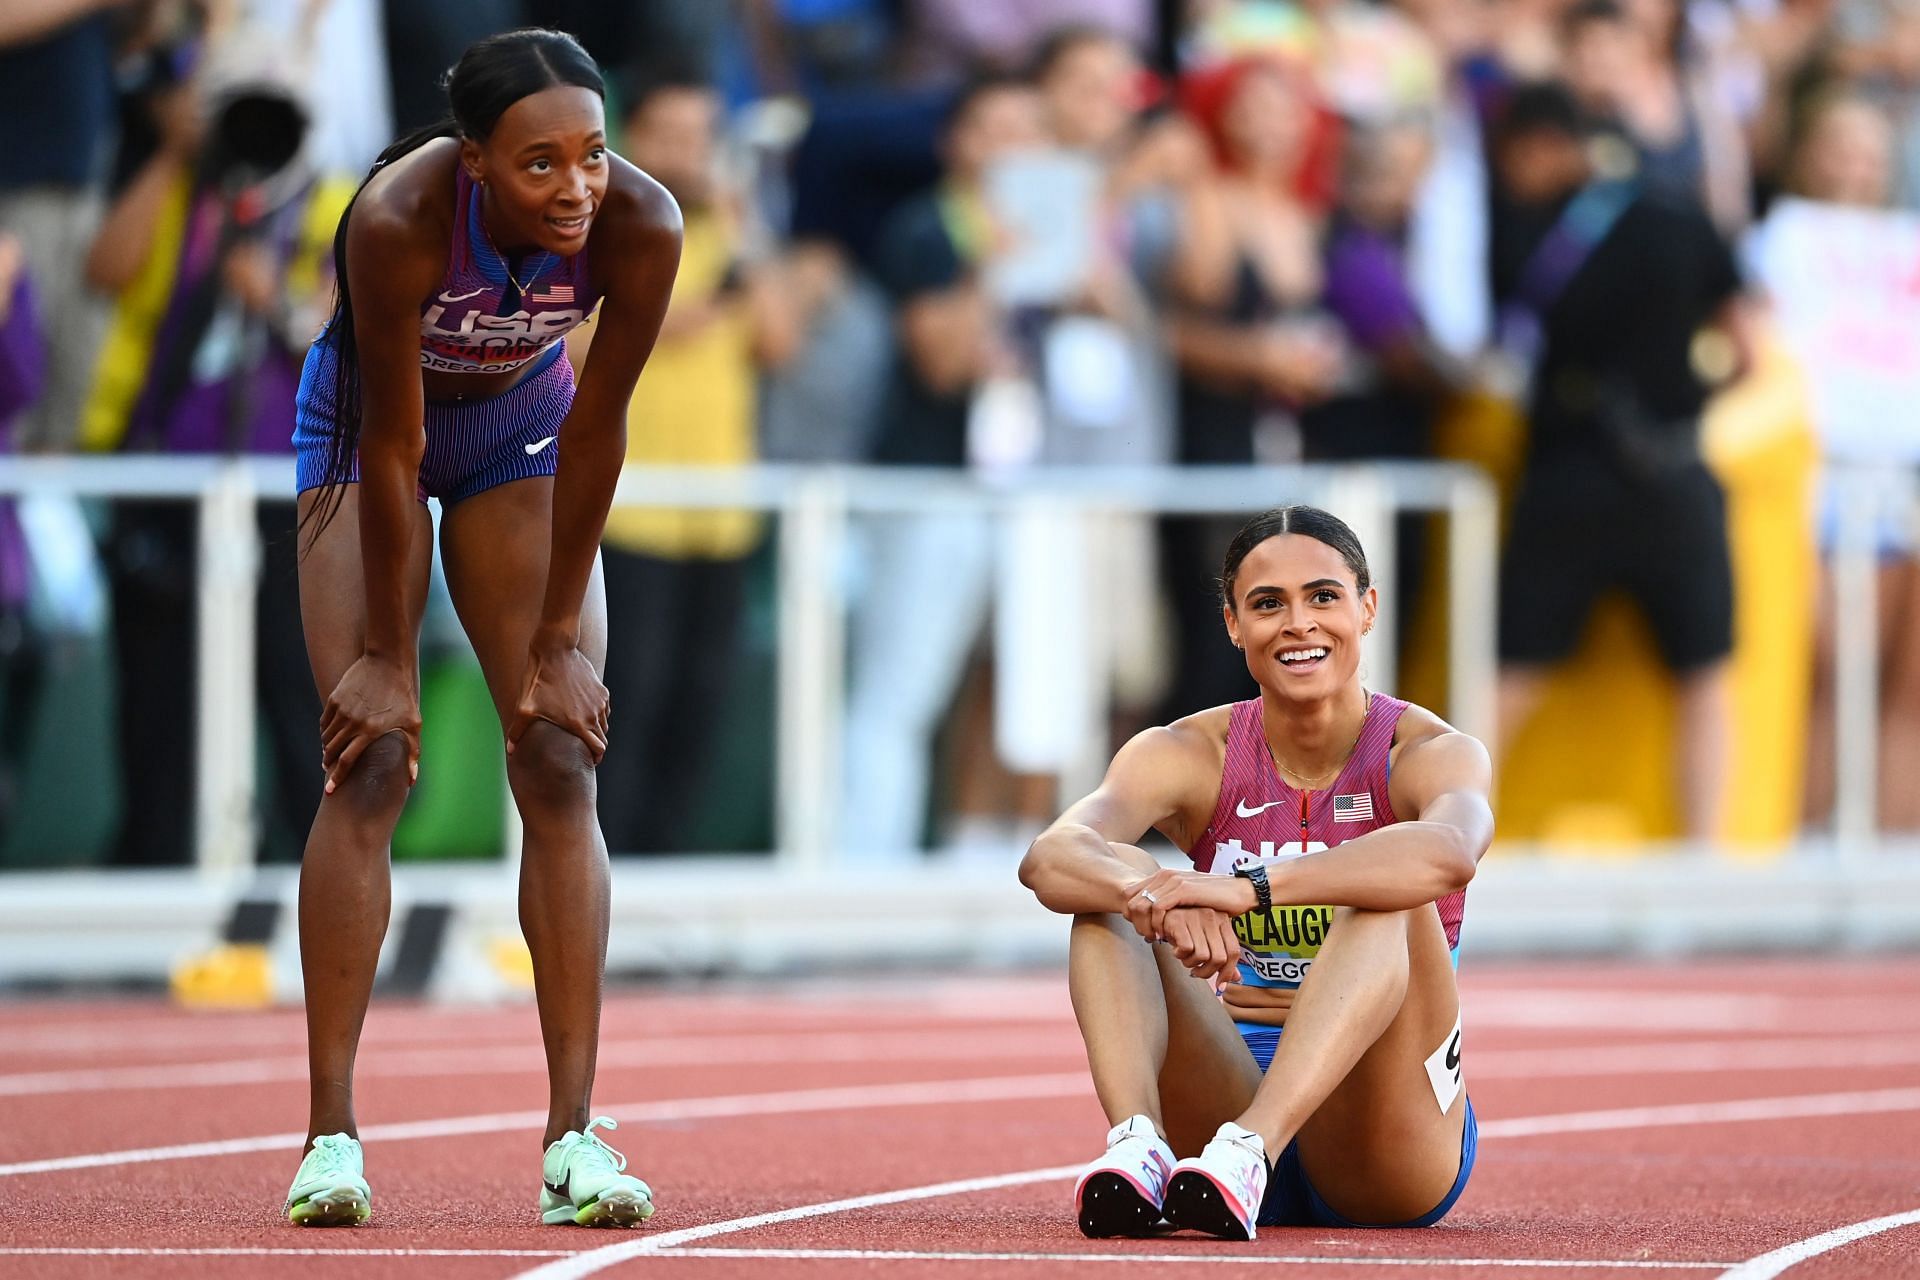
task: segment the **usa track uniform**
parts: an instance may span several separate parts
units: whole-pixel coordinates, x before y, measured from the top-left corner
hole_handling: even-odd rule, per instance
[[[601,297],[591,286],[586,251],[568,258],[542,251],[529,255],[517,273],[527,286],[523,296],[486,233],[481,216],[481,189],[456,165],[456,219],[447,273],[421,311],[421,368],[433,372],[498,373],[533,365],[532,371],[510,390],[484,399],[426,403],[424,421],[426,441],[419,476],[419,498],[433,496],[452,503],[512,480],[556,474],[559,429],[572,403],[575,379],[561,339],[585,320]],[[332,399],[338,340],[330,328],[315,341],[304,364],[297,397],[293,439],[297,458],[297,491],[323,486],[338,410]],[[347,474],[350,481],[358,479],[357,457]]]
[[[1330,786],[1307,793],[1283,781],[1266,743],[1259,698],[1232,705],[1219,797],[1209,824],[1186,853],[1198,871],[1226,875],[1256,862],[1271,866],[1332,847],[1398,821],[1389,794],[1391,747],[1407,702],[1372,693],[1359,737],[1345,767]],[[1333,906],[1276,903],[1269,911],[1252,911],[1234,921],[1242,949],[1238,981],[1250,986],[1291,989],[1299,987],[1334,924]],[[1261,1225],[1354,1226],[1323,1203],[1306,1178],[1295,1143],[1290,1143],[1276,1162],[1258,1220]],[[1427,1066],[1443,1111],[1463,1086],[1458,1025],[1453,1035]],[[1474,1162],[1478,1126],[1468,1099],[1459,1178],[1443,1202],[1423,1218],[1396,1226],[1428,1226],[1447,1213],[1464,1189]],[[1283,1028],[1240,1021],[1238,1027],[1263,1073],[1270,1065]],[[1451,956],[1457,967],[1465,894],[1464,889],[1436,903]]]

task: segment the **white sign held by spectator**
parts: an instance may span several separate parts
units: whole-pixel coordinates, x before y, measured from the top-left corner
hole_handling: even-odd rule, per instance
[[[1844,207],[1801,200],[1780,201],[1749,242],[1749,259],[1757,280],[1772,297],[1778,324],[1789,346],[1807,371],[1824,451],[1831,460],[1868,463],[1920,462],[1920,418],[1912,408],[1920,399],[1920,217],[1910,213]]]

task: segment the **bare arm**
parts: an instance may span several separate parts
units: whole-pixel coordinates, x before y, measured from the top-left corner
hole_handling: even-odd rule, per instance
[[[1169,326],[1170,346],[1180,366],[1201,379],[1230,387],[1260,390],[1304,401],[1314,400],[1328,391],[1339,368],[1340,352],[1337,346],[1301,333],[1260,326],[1229,323],[1189,315],[1176,317]]]
[[[418,199],[391,185],[366,197],[350,212],[346,235],[360,401],[358,526],[366,612],[363,651],[326,697],[321,726],[327,793],[333,793],[348,776],[360,755],[382,737],[396,732],[404,739],[410,779],[417,772],[420,726],[416,639],[406,602],[404,571],[417,528],[413,511],[420,462],[424,452],[424,398],[419,365],[419,303],[435,286],[445,260],[447,228],[422,212]]]
[[[1341,905],[1377,911],[1409,910],[1438,900],[1467,886],[1492,840],[1494,826],[1489,801],[1491,767],[1487,751],[1477,740],[1449,729],[1403,747],[1393,772],[1391,795],[1395,811],[1415,816],[1320,852],[1272,866],[1268,872],[1272,903]],[[1169,911],[1199,905],[1237,915],[1257,908],[1257,894],[1250,880],[1165,869],[1135,887],[1125,911],[1142,935],[1157,936]]]
[[[103,10],[119,7],[126,0],[10,0],[6,5],[0,5],[0,49],[32,42],[47,37],[69,23]]]
[[[627,407],[635,385],[660,333],[679,262],[682,235],[679,209],[666,190],[628,166],[626,180],[634,185],[602,217],[608,219],[593,247],[608,272],[600,314],[576,394],[560,430],[561,449],[553,490],[551,548],[545,592],[517,713],[508,732],[509,750],[534,720],[549,719],[588,741],[596,760],[605,750],[604,704],[597,725],[585,724],[580,699],[570,695],[592,676],[578,652],[582,609],[609,507],[625,460]],[[558,691],[558,701],[546,698],[545,691]]]
[[[360,470],[359,523],[367,612],[366,654],[413,670],[416,644],[405,605],[404,572],[411,537],[419,468],[425,447],[423,386],[420,371],[420,301],[431,294],[443,270],[444,247],[436,243],[436,229],[411,216],[402,199],[362,199],[351,213],[347,234],[347,259],[360,387]]]
[[[85,270],[88,285],[98,292],[117,295],[136,279],[152,253],[155,229],[169,198],[186,171],[181,158],[167,149],[157,153],[125,188],[107,212],[89,250]]]
[[[1430,903],[1466,887],[1493,838],[1494,823],[1490,805],[1491,765],[1486,749],[1477,739],[1449,730],[1405,747],[1393,771],[1392,797],[1396,812],[1411,813],[1414,818],[1393,824],[1325,851],[1283,863],[1270,871],[1273,901],[1294,904],[1335,904],[1382,911],[1404,910]]]
[[[1184,837],[1194,799],[1217,787],[1217,761],[1211,759],[1202,730],[1191,719],[1171,727],[1147,729],[1133,738],[1118,752],[1098,790],[1074,804],[1032,843],[1019,868],[1020,879],[1048,909],[1063,913],[1123,911],[1132,886],[1155,869],[1116,849],[1129,848],[1149,830],[1157,828],[1178,841]]]

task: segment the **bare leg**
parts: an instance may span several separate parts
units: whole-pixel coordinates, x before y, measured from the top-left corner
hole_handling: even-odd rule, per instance
[[[1069,986],[1097,1094],[1111,1124],[1140,1113],[1149,1117],[1179,1156],[1196,1155],[1220,1123],[1232,1117],[1253,1097],[1261,1072],[1227,1013],[1204,981],[1192,977],[1164,945],[1148,945],[1123,917],[1111,913],[1075,916],[1070,943]],[[1147,874],[1159,865],[1145,852],[1122,845],[1120,852]]]
[[[1820,826],[1831,817],[1836,795],[1835,688],[1835,622],[1839,608],[1833,594],[1832,561],[1823,561],[1812,604],[1815,621],[1812,688],[1809,713],[1802,818],[1807,826]]]
[[[1448,1042],[1460,1009],[1445,938],[1435,907],[1400,912],[1375,912],[1343,907],[1299,991],[1267,1076],[1239,1123],[1260,1135],[1271,1158],[1275,1158],[1297,1135],[1302,1163],[1319,1194],[1337,1211],[1357,1222],[1406,1222],[1427,1213],[1443,1199],[1458,1175],[1465,1108],[1464,1091],[1442,1112],[1423,1063]]]
[[[1678,684],[1677,765],[1686,834],[1696,840],[1713,840],[1724,832],[1727,779],[1729,775],[1733,712],[1730,666],[1725,661],[1682,675]]]
[[[520,887],[520,920],[531,953],[550,1083],[549,1118],[542,1146],[587,1126],[596,1064],[610,901],[610,871],[596,812],[596,775],[586,745],[560,728],[541,721],[526,732],[508,762],[508,779],[526,828]],[[447,511],[442,528],[443,551],[450,591],[481,664],[503,724],[510,718],[520,695],[527,651],[540,615],[549,557],[552,480],[538,477],[506,484],[468,499]],[[604,668],[606,644],[604,584],[597,566],[583,607],[580,647],[598,672]]]
[[[1920,635],[1915,634],[1916,605],[1920,605],[1920,565],[1910,559],[1884,565],[1880,574],[1880,650],[1885,683],[1880,701],[1882,715],[1877,794],[1881,832],[1910,834],[1920,829],[1920,796],[1916,796],[1913,780],[1920,771]]]
[[[409,789],[404,746],[391,736],[369,747],[336,792],[322,799],[305,847],[300,871],[299,922],[310,1074],[309,1146],[319,1134],[357,1134],[351,1076],[390,909],[389,843]],[[365,598],[360,553],[357,486],[348,486],[337,514],[299,564],[302,619],[316,686],[323,700],[364,650]],[[432,543],[429,513],[420,507],[407,555],[408,610],[416,631],[424,608]],[[319,494],[315,490],[299,499],[302,517]]]

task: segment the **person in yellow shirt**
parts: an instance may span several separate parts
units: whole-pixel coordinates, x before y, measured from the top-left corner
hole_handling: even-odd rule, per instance
[[[757,513],[735,510],[685,510],[616,506],[607,517],[602,546],[611,636],[604,680],[622,721],[600,765],[599,812],[608,848],[617,853],[682,851],[709,762],[713,731],[736,661],[747,561],[763,533]],[[682,209],[685,230],[679,272],[659,340],[629,404],[627,459],[630,466],[738,467],[756,461],[756,385],[761,367],[785,360],[799,344],[798,321],[772,261],[746,261],[745,215],[717,177],[716,149],[723,105],[710,83],[696,76],[670,71],[639,78],[629,87],[624,154],[670,189]],[[576,333],[572,356],[577,365],[593,332],[591,324]]]

